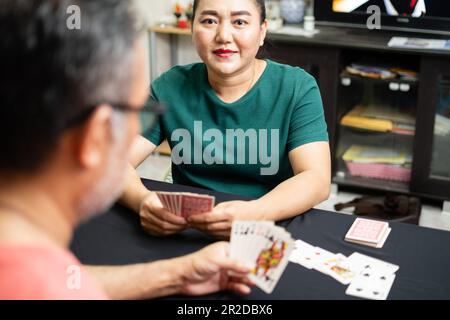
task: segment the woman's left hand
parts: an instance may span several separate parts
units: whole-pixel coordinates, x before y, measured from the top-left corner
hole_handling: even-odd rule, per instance
[[[231,201],[229,202],[224,202],[217,205],[211,212],[207,213],[190,216],[187,220],[190,226],[209,234],[220,239],[228,239],[230,236],[233,220],[261,220],[262,218],[257,210],[256,201]]]

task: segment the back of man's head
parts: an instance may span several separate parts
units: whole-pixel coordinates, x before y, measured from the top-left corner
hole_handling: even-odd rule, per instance
[[[136,24],[131,6],[131,1],[125,0],[1,0],[0,5],[0,128],[0,173],[27,173],[36,171],[44,164],[51,154],[65,130],[75,125],[90,108],[104,102],[122,102],[129,94],[132,73],[133,53],[132,47],[137,37]]]

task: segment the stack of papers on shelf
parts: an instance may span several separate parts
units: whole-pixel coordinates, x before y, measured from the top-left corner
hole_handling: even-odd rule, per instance
[[[393,122],[397,122],[402,124],[406,124],[414,126],[416,121],[415,116],[413,112],[410,112],[414,110],[409,108],[408,112],[394,108],[388,105],[372,104],[365,107],[364,111],[362,111],[361,116],[387,120],[389,120]]]
[[[402,81],[413,82],[418,81],[418,72],[413,70],[400,67],[391,67],[370,65],[358,64],[352,64],[346,67],[345,71],[343,72],[343,76],[357,76],[365,78],[377,79],[386,80],[392,80],[397,79]]]
[[[397,37],[393,37],[387,46],[391,47],[418,49],[444,50],[450,50],[450,40],[430,39],[417,38]]]
[[[390,132],[393,130],[394,126],[393,122],[390,120],[371,118],[362,116],[362,113],[366,110],[365,106],[359,105],[343,117],[341,121],[341,125],[351,127],[368,130],[380,132]]]
[[[353,145],[347,150],[343,156],[344,161],[350,161],[360,163],[382,163],[396,165],[404,165],[408,163],[412,162],[412,157],[405,152],[392,149],[388,148],[376,147],[368,147]]]
[[[360,76],[365,78],[380,79],[384,79],[386,80],[391,79],[395,79],[397,76],[397,74],[393,72],[386,68],[356,64],[353,64],[347,67],[346,68],[346,72],[352,75]]]
[[[411,178],[411,170],[412,156],[404,151],[380,147],[368,147],[353,145],[344,153],[343,158],[349,171],[350,175],[360,177],[407,182],[409,182]]]
[[[414,135],[415,133],[416,116],[414,110],[415,109],[410,108],[406,110],[396,108],[386,105],[373,104],[367,106],[361,114],[361,116],[370,118],[386,120],[392,121],[393,125],[392,132],[400,134],[410,135]]]
[[[408,135],[414,135],[415,131],[415,116],[413,112],[409,111],[401,111],[386,105],[377,105],[373,104],[368,106],[359,105],[343,117],[340,123],[345,126],[379,132],[391,132]]]

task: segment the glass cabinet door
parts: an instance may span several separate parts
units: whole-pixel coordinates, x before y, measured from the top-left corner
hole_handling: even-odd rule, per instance
[[[437,104],[433,136],[433,143],[431,165],[430,174],[430,178],[435,179],[445,180],[450,182],[450,75],[448,76],[440,76],[438,80],[437,93]]]
[[[411,185],[412,191],[423,194],[427,194],[436,199],[450,200],[450,59],[440,60],[430,58],[423,61],[423,74],[421,74],[421,84],[419,98],[417,133],[414,150],[413,179]]]
[[[387,73],[376,78],[367,72],[373,70],[363,66],[352,66],[343,71],[340,77],[341,85],[339,90],[338,131],[337,149],[334,158],[336,169],[334,180],[337,184],[391,191],[408,192],[412,173],[413,147],[416,130],[418,83],[417,73],[409,70],[408,77],[406,69],[401,75],[394,74],[390,75],[388,70],[378,68],[374,71]],[[359,67],[354,73],[358,70],[367,71],[363,77],[349,73],[353,67]]]

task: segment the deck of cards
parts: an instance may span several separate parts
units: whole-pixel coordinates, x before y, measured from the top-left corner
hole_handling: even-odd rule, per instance
[[[212,211],[214,207],[215,203],[215,197],[207,195],[198,194],[192,193],[185,193],[163,192],[155,192],[163,205],[165,209],[175,214],[186,218],[192,215],[206,213]]]
[[[372,220],[367,219],[357,218],[349,230],[345,237],[345,241],[349,242],[368,246],[376,248],[382,248],[387,239],[387,238],[391,231],[387,222]]]
[[[294,240],[286,230],[277,226],[272,222],[258,221],[254,222],[250,221],[235,221],[232,227],[230,243],[230,257],[238,261],[245,262],[253,266],[249,278],[255,285],[268,294],[272,293],[285,269],[289,261],[289,257],[294,247]]]
[[[336,254],[312,245],[301,240],[295,240],[295,250],[291,254],[289,260],[309,269],[313,269],[333,278],[344,285],[349,285],[345,294],[362,298],[376,300],[386,300],[395,279],[395,274],[399,266],[355,252],[351,256],[347,257],[342,254]]]

